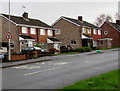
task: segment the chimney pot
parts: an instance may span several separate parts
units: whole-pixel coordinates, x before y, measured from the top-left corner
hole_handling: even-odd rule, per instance
[[[82,21],[82,16],[78,16],[78,20]]]
[[[120,20],[116,20],[116,24],[120,25]]]
[[[28,19],[28,13],[26,12],[24,12],[22,16],[26,19]]]

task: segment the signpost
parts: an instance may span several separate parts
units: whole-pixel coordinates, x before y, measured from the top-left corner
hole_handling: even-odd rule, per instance
[[[12,34],[11,36],[10,32],[8,32],[6,38],[7,39],[12,39]]]

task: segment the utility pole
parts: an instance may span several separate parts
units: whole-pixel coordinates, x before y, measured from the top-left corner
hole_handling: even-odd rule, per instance
[[[8,42],[8,60],[11,61],[11,47],[10,43],[11,41],[9,37]],[[9,1],[9,26],[8,31],[10,34],[10,0]]]

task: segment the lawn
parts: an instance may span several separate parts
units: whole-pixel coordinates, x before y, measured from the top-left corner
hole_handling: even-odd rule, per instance
[[[75,54],[80,52],[68,52],[66,53],[62,53],[54,54],[50,54],[50,56],[62,55],[71,54]]]
[[[102,91],[104,90],[107,91],[112,91],[110,90],[114,91],[112,90],[118,91],[120,91],[120,90],[118,90],[118,73],[120,72],[120,68],[119,70],[116,70],[103,74],[96,77],[91,78],[84,80],[81,81],[71,85],[63,88],[59,90],[62,91],[68,90],[69,91],[69,90],[82,89],[79,91],[83,90],[82,91],[86,90],[85,91],[87,90],[88,91],[87,89],[96,90],[94,89],[98,90],[96,89],[100,90],[99,89]]]

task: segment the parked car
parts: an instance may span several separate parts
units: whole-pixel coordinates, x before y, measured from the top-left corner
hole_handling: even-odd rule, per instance
[[[39,47],[26,47],[28,48],[24,48],[23,47],[22,52],[30,52],[35,50],[40,52],[44,52],[44,50]]]

